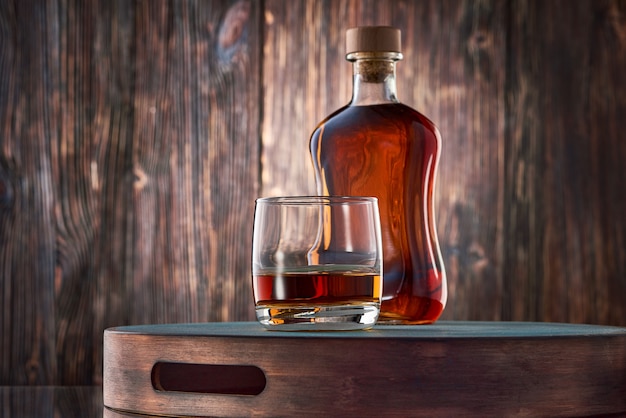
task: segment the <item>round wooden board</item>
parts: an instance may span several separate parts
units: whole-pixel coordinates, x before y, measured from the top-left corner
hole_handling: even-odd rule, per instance
[[[441,322],[426,326],[378,326],[368,331],[334,332],[270,332],[252,321],[231,323],[175,324],[117,327],[106,330],[104,336],[104,396],[105,415],[123,411],[132,413],[177,416],[318,416],[322,414],[337,416],[587,416],[626,413],[626,328],[568,324],[504,322]]]

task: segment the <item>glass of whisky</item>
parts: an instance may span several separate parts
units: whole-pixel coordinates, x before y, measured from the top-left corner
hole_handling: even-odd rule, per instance
[[[271,330],[351,330],[372,328],[378,318],[382,292],[382,252],[380,218],[377,199],[373,197],[327,196],[292,196],[288,197],[273,197],[256,199],[252,257],[252,275],[254,298],[257,318],[262,325]]]

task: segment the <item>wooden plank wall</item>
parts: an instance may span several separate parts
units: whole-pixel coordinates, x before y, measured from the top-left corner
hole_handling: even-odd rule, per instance
[[[626,152],[626,0],[466,0],[295,0],[233,1],[11,0],[0,4],[0,385],[88,385],[101,383],[102,331],[109,326],[143,323],[253,320],[249,259],[254,199],[261,195],[301,194],[314,192],[307,137],[323,116],[350,100],[351,66],[344,60],[343,41],[346,28],[366,24],[389,24],[402,28],[405,58],[398,66],[399,99],[428,115],[440,128],[444,140],[437,195],[438,228],[449,280],[450,298],[443,319],[581,322],[626,326],[626,196],[623,175]]]

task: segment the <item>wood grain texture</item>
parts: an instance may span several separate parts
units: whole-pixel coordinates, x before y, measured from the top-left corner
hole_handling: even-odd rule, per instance
[[[260,195],[307,194],[315,191],[307,141],[316,124],[351,98],[351,66],[344,58],[345,29],[364,24],[391,24],[402,29],[405,59],[396,66],[400,99],[430,117],[442,130],[443,148],[437,194],[437,219],[451,295],[442,319],[525,320],[626,325],[626,197],[622,176],[626,150],[623,134],[626,124],[626,3],[622,0],[539,1],[453,0],[292,0],[138,1],[13,0],[0,3],[0,384],[101,384],[103,329],[112,326],[143,323],[252,320],[253,314],[249,269],[254,199]]]
[[[257,2],[19,2],[3,3],[4,40],[2,51],[2,134],[0,159],[2,192],[1,241],[3,297],[1,384],[92,384],[101,382],[102,330],[116,324],[251,319],[253,310],[249,272],[252,202],[257,189],[259,112],[259,86],[258,6]]]
[[[46,12],[40,7],[34,7],[32,2],[3,2],[0,20],[2,51],[0,63],[0,116],[2,132],[0,136],[0,266],[2,281],[1,293],[2,313],[0,324],[1,347],[0,366],[2,383],[40,384],[51,381],[56,377],[57,360],[54,348],[56,339],[54,271],[57,255],[56,248],[55,201],[53,196],[52,153],[55,148],[42,139],[50,131],[47,122],[53,98],[48,81],[42,72],[48,58],[46,51]],[[35,30],[28,37],[20,28],[20,24]]]
[[[265,31],[263,63],[264,80],[262,174],[262,196],[304,195],[316,194],[311,160],[308,148],[309,137],[317,123],[332,110],[349,102],[351,91],[351,67],[345,64],[343,47],[346,25],[353,19],[351,3],[334,1],[299,1],[289,2],[269,0],[265,4]]]
[[[157,415],[204,416],[318,416],[322,414],[345,416],[443,416],[586,416],[626,413],[626,328],[566,324],[441,321],[431,326],[378,326],[369,331],[337,332],[274,332],[265,330],[257,323],[205,324],[123,327],[106,330],[103,404],[116,410]],[[252,366],[265,375],[264,389],[255,395],[226,395],[219,393],[219,378],[209,393],[186,390],[155,390],[154,364],[166,361],[173,368],[183,363],[186,368],[208,366]],[[223,376],[223,385],[232,385]],[[247,382],[242,381],[238,383],[242,389]]]
[[[504,206],[506,247],[503,271],[509,273],[503,298],[503,317],[507,319],[536,319],[558,321],[623,324],[626,319],[624,300],[626,293],[626,197],[620,171],[626,150],[619,124],[626,106],[626,76],[624,72],[626,45],[626,2],[561,2],[512,2],[510,49],[507,80],[507,104],[505,194]]]
[[[45,417],[99,417],[103,416],[102,388],[93,386],[0,386],[0,409],[4,417],[36,418]]]

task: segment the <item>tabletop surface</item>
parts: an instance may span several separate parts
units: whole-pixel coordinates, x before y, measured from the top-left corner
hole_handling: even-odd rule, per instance
[[[107,332],[114,333],[142,334],[172,336],[177,335],[205,337],[203,336],[282,338],[352,338],[421,339],[433,339],[530,338],[553,338],[615,336],[626,335],[626,328],[596,325],[532,322],[492,322],[470,321],[441,321],[430,325],[376,325],[373,329],[364,331],[269,331],[256,322],[229,322],[141,325],[117,327],[108,329]]]

